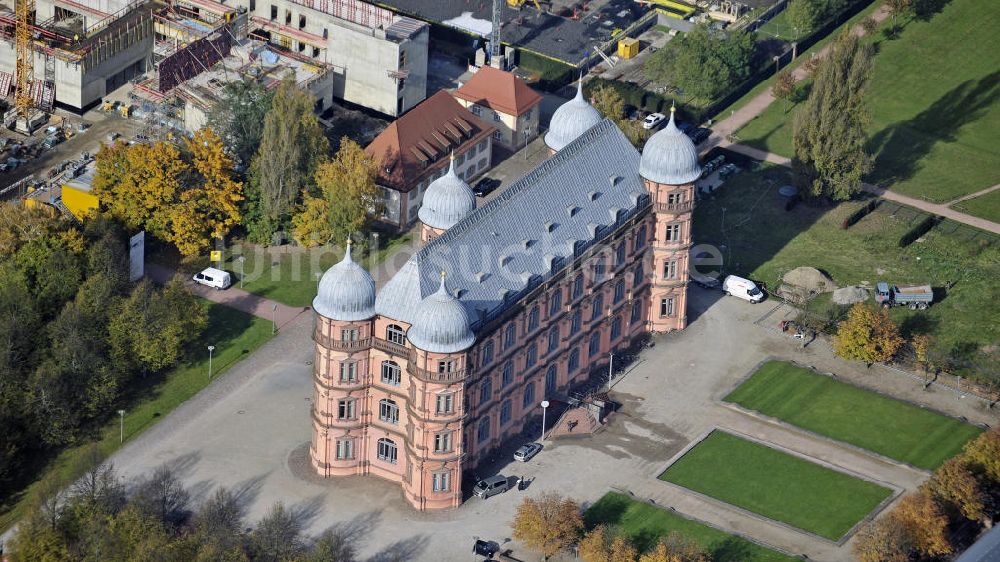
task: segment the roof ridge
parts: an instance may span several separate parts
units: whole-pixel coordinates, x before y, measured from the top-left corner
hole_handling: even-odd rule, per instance
[[[530,188],[541,177],[548,173],[561,162],[573,156],[585,146],[601,136],[613,131],[620,130],[609,119],[605,118],[585,133],[544,161],[530,172],[519,179],[510,187],[484,206],[478,208],[458,223],[441,235],[430,241],[414,255],[418,262],[431,252],[438,246],[446,243],[471,227],[484,217],[492,213],[526,189]]]

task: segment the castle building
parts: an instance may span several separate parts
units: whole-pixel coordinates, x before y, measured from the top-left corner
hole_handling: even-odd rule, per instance
[[[554,120],[545,141],[556,153],[478,210],[464,183],[450,171],[429,186],[420,213],[426,243],[377,293],[371,276],[348,255],[324,274],[314,302],[316,358],[311,461],[321,476],[372,475],[400,483],[405,498],[418,510],[454,508],[462,502],[462,477],[541,413],[540,401],[562,397],[594,372],[606,373],[609,354],[648,334],[683,329],[686,324],[687,253],[690,245],[694,182],[701,174],[694,145],[674,124],[673,114],[667,126],[650,139],[641,155],[610,120],[598,120],[585,130],[577,119]],[[562,114],[591,115],[579,90],[576,98],[561,107]]]

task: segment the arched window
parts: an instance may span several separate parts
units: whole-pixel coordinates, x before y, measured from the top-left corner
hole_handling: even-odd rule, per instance
[[[505,387],[513,382],[513,373],[512,371],[513,367],[512,361],[508,360],[504,365],[502,370],[502,374],[501,387]]]
[[[399,418],[399,409],[397,404],[395,401],[388,399],[381,399],[379,402],[379,418],[383,421],[393,424],[398,424]]]
[[[553,317],[559,314],[559,310],[561,306],[561,302],[562,294],[561,289],[558,289],[551,294],[549,301],[549,317]]]
[[[633,287],[640,286],[643,282],[644,273],[643,262],[639,260],[634,272],[633,283]]]
[[[591,320],[595,320],[599,319],[603,311],[604,305],[603,293],[598,293],[594,298],[592,305],[592,313]]]
[[[547,352],[551,353],[555,351],[558,347],[559,343],[560,330],[558,324],[550,330],[548,337],[548,347]]]
[[[578,349],[573,349],[569,355],[568,366],[568,372],[571,373],[575,372],[579,368],[580,360],[580,353]]]
[[[512,411],[511,402],[509,399],[504,401],[501,407],[500,416],[500,425],[502,426],[506,424],[510,421]]]
[[[614,290],[614,303],[616,304],[620,302],[624,299],[625,293],[625,280],[619,280],[616,284]]]
[[[504,350],[511,348],[515,344],[516,340],[516,327],[514,323],[510,323],[506,328],[503,346]]]
[[[528,326],[527,331],[531,332],[538,328],[539,324],[539,312],[538,307],[533,307],[530,312],[528,319]]]
[[[525,411],[533,407],[534,399],[534,383],[528,383],[525,387],[523,394],[522,407]]]
[[[399,365],[395,362],[386,360],[381,363],[381,379],[382,383],[395,386],[399,386],[401,383],[401,370]]]
[[[571,321],[570,335],[578,333],[580,331],[582,323],[582,314],[579,309],[574,312]]]
[[[480,404],[485,404],[491,399],[492,395],[492,377],[486,377],[480,389]]]
[[[547,397],[556,391],[557,385],[557,366],[554,363],[547,368],[545,383],[545,391]]]
[[[595,357],[600,353],[601,342],[600,333],[595,331],[590,338],[588,351],[588,355],[591,359]]]
[[[392,464],[397,464],[397,446],[391,439],[385,438],[380,438],[377,443],[377,455],[380,460]]]
[[[577,299],[583,295],[583,285],[584,280],[582,274],[577,276],[574,280],[573,285],[572,298]]]
[[[405,331],[399,326],[391,323],[386,329],[386,339],[390,342],[405,346],[406,340]]]
[[[621,334],[621,316],[616,316],[613,320],[611,326],[611,340],[613,341],[619,338]]]
[[[477,443],[483,443],[489,440],[490,434],[490,419],[488,416],[481,419],[478,426],[477,435]]]

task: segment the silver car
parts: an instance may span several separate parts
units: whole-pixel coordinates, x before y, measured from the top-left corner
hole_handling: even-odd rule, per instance
[[[525,462],[529,461],[535,455],[542,450],[543,446],[539,443],[533,442],[520,447],[514,454],[514,458],[516,461]]]

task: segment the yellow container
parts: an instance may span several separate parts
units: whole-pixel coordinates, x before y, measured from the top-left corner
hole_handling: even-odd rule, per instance
[[[617,52],[618,56],[622,59],[628,59],[632,58],[638,54],[640,45],[639,40],[632,38],[626,38],[619,41]]]
[[[75,187],[68,185],[62,185],[62,202],[67,208],[76,218],[81,220],[86,217],[91,213],[97,210],[99,203],[98,198],[89,192],[89,189]]]

